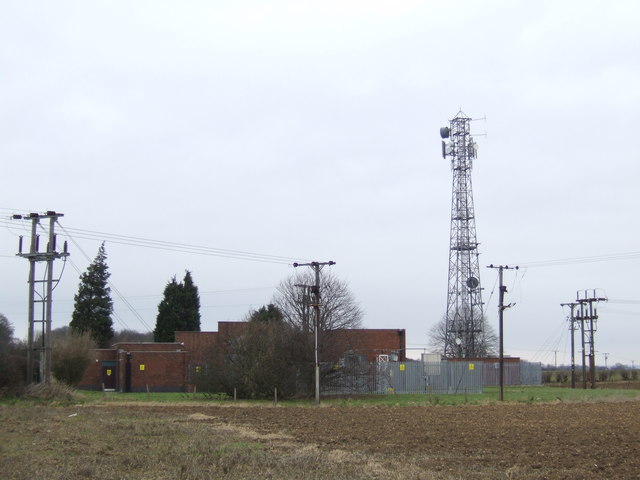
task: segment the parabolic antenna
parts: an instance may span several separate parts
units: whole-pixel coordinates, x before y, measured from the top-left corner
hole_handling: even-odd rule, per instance
[[[477,288],[479,284],[479,280],[475,277],[472,276],[468,278],[466,282],[467,286],[471,289],[473,289]]]

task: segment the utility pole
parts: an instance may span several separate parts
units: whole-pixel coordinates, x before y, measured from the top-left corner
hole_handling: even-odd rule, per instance
[[[315,285],[311,288],[314,295],[314,301],[313,305],[314,309],[314,345],[315,367],[315,401],[316,405],[320,405],[320,370],[319,353],[318,349],[319,341],[320,313],[320,272],[324,266],[330,266],[335,265],[335,261],[330,261],[326,262],[313,262],[301,264],[299,263],[293,263],[294,268],[301,266],[309,266],[314,270],[315,276]]]
[[[592,389],[596,389],[595,360],[595,348],[594,335],[596,330],[598,315],[594,305],[602,301],[607,301],[606,297],[597,297],[595,289],[593,289],[591,297],[588,290],[584,290],[584,298],[581,298],[581,292],[577,291],[577,297],[576,301],[580,306],[580,314],[578,318],[581,323],[582,337],[582,345],[583,349],[582,353],[583,363],[583,388],[587,389],[586,364],[585,360],[587,355],[586,350],[587,344],[589,348],[588,359],[589,357],[589,374]]]
[[[570,306],[570,320],[571,342],[571,388],[574,389],[576,388],[575,361],[575,338],[574,340],[575,324],[576,320],[574,314],[574,309],[578,304],[577,302],[569,303],[563,303],[559,305],[564,306]]]
[[[39,352],[40,369],[38,377],[40,382],[51,383],[51,368],[52,348],[51,339],[53,276],[53,263],[56,259],[65,258],[69,255],[66,241],[62,252],[57,252],[56,245],[55,223],[63,214],[48,210],[45,214],[31,213],[27,216],[17,215],[11,217],[16,220],[26,220],[31,222],[31,235],[29,253],[23,253],[22,249],[23,237],[19,238],[19,251],[18,256],[28,259],[30,264],[29,275],[28,338],[27,361],[27,383],[34,383],[34,355]],[[40,252],[38,229],[41,220],[48,220],[48,243],[44,252]],[[36,266],[37,262],[46,262],[46,280],[36,280]],[[35,337],[35,323],[41,323],[41,342],[37,349],[34,345]],[[36,303],[42,303],[42,320],[35,320]],[[36,283],[46,283],[43,294],[36,292]],[[36,293],[41,298],[36,301]]]
[[[499,314],[499,372],[500,394],[500,401],[504,401],[504,351],[503,318],[504,310],[513,306],[515,304],[504,305],[504,296],[507,290],[503,283],[503,270],[513,269],[518,270],[518,266],[513,267],[505,266],[495,266],[492,264],[486,268],[498,269],[499,277],[499,304],[498,308]]]
[[[312,285],[300,284],[295,284],[294,286],[302,289],[302,312],[301,310],[303,333],[307,334],[309,331],[309,321],[308,308],[310,304],[309,292],[314,288]]]

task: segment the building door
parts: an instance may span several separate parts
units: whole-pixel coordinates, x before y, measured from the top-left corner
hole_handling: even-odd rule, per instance
[[[102,364],[102,380],[105,390],[116,390],[116,376],[115,363],[117,362],[111,361],[104,361]]]

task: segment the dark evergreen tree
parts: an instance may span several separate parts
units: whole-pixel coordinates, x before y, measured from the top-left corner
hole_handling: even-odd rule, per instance
[[[268,304],[267,306],[263,306],[258,309],[251,312],[249,316],[248,321],[253,322],[262,322],[266,323],[271,322],[281,322],[284,320],[284,316],[282,312],[278,307],[273,304]]]
[[[108,347],[114,334],[112,318],[113,304],[110,295],[110,288],[107,283],[110,276],[106,262],[106,257],[104,242],[100,247],[98,253],[86,272],[81,275],[79,289],[74,298],[75,303],[70,326],[74,333],[80,334],[88,332],[99,348]]]
[[[158,313],[154,335],[154,341],[159,342],[171,342],[175,341],[175,331],[200,331],[200,303],[198,290],[193,281],[190,272],[187,271],[183,282],[178,283],[174,276],[164,289],[164,297],[158,307]]]
[[[200,300],[197,286],[194,283],[190,272],[187,270],[183,282],[183,293],[185,324],[185,331],[200,331]]]
[[[13,337],[14,329],[12,325],[5,315],[0,312],[0,349],[3,349],[13,341]]]

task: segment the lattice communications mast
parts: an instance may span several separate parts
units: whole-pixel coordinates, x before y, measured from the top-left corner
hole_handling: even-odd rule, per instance
[[[448,357],[469,358],[487,356],[483,334],[483,326],[484,322],[480,278],[471,174],[473,159],[476,158],[477,147],[470,134],[470,125],[471,119],[459,111],[448,126],[440,129],[442,140],[442,158],[450,158],[453,175],[447,303],[444,354]]]

